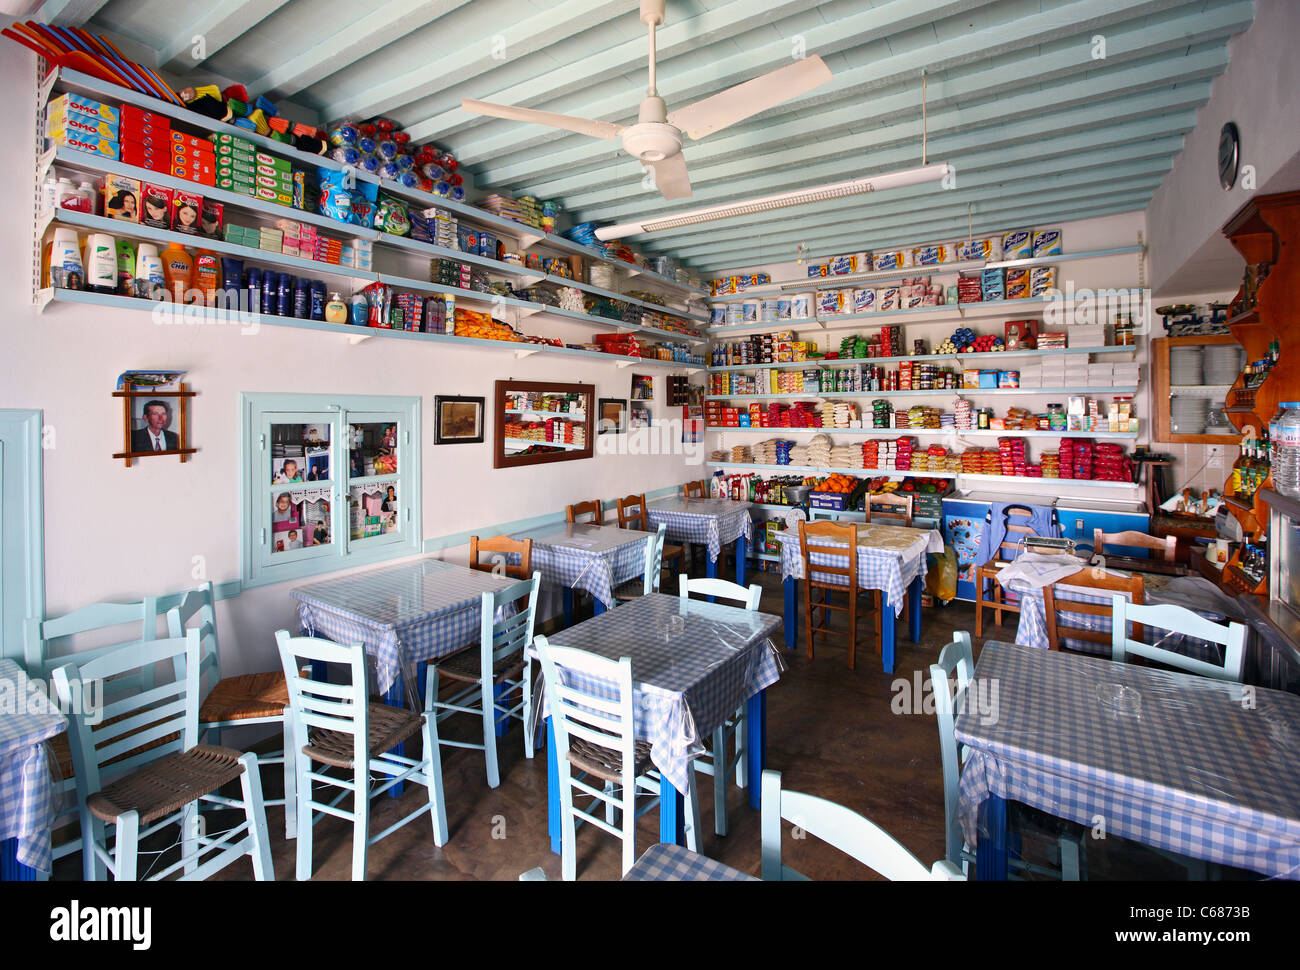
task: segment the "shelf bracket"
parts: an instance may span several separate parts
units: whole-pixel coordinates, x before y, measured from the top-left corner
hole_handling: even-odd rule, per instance
[[[516,359],[522,359],[536,354],[540,351],[536,349],[528,349],[524,350],[516,350],[515,355]]]
[[[373,339],[375,335],[373,334],[358,335],[354,334],[347,334],[346,338],[349,344],[354,346],[366,341]]]

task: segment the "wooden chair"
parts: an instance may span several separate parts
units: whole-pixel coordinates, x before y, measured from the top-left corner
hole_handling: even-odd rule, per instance
[[[710,486],[707,480],[690,481],[683,484],[683,497],[688,499],[693,498],[707,498],[710,494]]]
[[[1141,575],[1123,576],[1090,566],[1043,588],[1044,612],[1049,648],[1054,651],[1061,649],[1066,639],[1097,644],[1109,651],[1112,647],[1112,634],[1072,624],[1078,622],[1066,620],[1064,615],[1111,617],[1112,608],[1110,603],[1088,603],[1062,597],[1058,599],[1055,591],[1062,587],[1079,588],[1085,595],[1104,596],[1108,593],[1127,594],[1129,601],[1136,605],[1143,605],[1144,587]],[[1134,624],[1135,636],[1141,637],[1141,626]]]
[[[1160,554],[1159,558],[1165,562],[1175,562],[1177,538],[1174,534],[1163,538],[1154,537],[1147,534],[1131,530],[1114,533],[1105,533],[1099,528],[1095,528],[1093,536],[1093,547],[1094,555],[1104,555],[1104,547],[1107,545],[1123,547],[1135,547],[1147,549]]]
[[[600,500],[592,500],[569,505],[566,509],[566,518],[569,523],[577,523],[587,521],[591,524],[603,525],[603,510]],[[583,516],[591,516],[590,520],[584,520]]]
[[[997,580],[997,573],[1016,557],[1019,551],[1020,537],[1037,535],[1033,528],[1021,522],[1012,522],[1011,515],[1032,517],[1034,511],[1025,506],[1012,505],[1005,507],[1003,512],[1006,524],[1006,535],[991,560],[976,568],[976,607],[975,638],[983,637],[983,611],[986,606],[994,608],[996,623],[1001,627],[1004,611],[1019,615],[1020,605],[1007,602],[1006,594]],[[985,599],[986,583],[991,594],[991,599]]]
[[[532,539],[517,540],[504,535],[494,537],[483,539],[477,536],[471,536],[469,565],[471,569],[496,573],[525,581],[532,576],[531,563]],[[519,564],[510,564],[510,556],[518,556],[520,560]],[[480,559],[480,553],[490,554],[486,562]]]
[[[879,827],[861,815],[841,805],[812,795],[782,789],[780,772],[764,770],[762,777],[761,842],[761,874],[764,881],[807,881],[808,877],[783,864],[781,822],[786,820],[844,852],[891,881],[963,881],[965,877],[960,868],[943,859],[928,867]]]
[[[285,808],[285,839],[296,839],[296,775],[292,753],[291,720],[286,715],[289,699],[283,671],[223,677],[217,633],[212,582],[204,582],[200,587],[185,592],[179,605],[167,614],[169,637],[183,637],[192,618],[199,617],[195,625],[203,648],[200,663],[200,687],[203,699],[199,711],[199,738],[220,745],[223,728],[276,724],[283,741],[281,750],[259,756],[259,765],[278,764],[282,766],[284,798],[265,800],[265,806]]]
[[[728,831],[727,810],[727,786],[734,775],[738,788],[745,789],[748,785],[746,758],[746,705],[742,705],[721,725],[714,730],[711,747],[695,763],[695,770],[714,778],[715,834],[726,837]],[[758,612],[762,591],[761,585],[753,584],[746,588],[726,580],[711,578],[691,579],[683,573],[679,577],[679,599],[689,601],[691,593],[737,603],[750,612]],[[734,756],[729,758],[727,753],[730,738],[734,738]]]
[[[549,645],[545,636],[537,636],[533,643],[542,665],[553,732],[561,811],[562,878],[568,882],[576,878],[576,826],[588,823],[622,840],[622,870],[625,874],[635,862],[636,819],[658,805],[659,783],[651,773],[650,742],[635,740],[633,672],[630,657],[614,660],[576,649]],[[692,770],[686,795],[687,842],[694,852],[699,828],[698,800]],[[584,806],[575,805],[575,791],[591,798]],[[638,809],[635,798],[640,794],[655,796]],[[604,819],[592,812],[600,805],[605,806]],[[578,675],[564,679],[560,670]]]
[[[480,614],[480,641],[477,647],[466,648],[430,664],[426,678],[425,711],[442,721],[456,713],[472,714],[481,720],[482,743],[440,739],[443,746],[484,750],[489,788],[498,788],[497,726],[513,717],[523,721],[525,757],[532,758],[534,748],[527,730],[532,718],[532,665],[525,652],[532,639],[541,574],[537,571],[529,578],[497,591],[482,593]],[[441,679],[466,686],[444,700],[438,699]],[[507,698],[516,691],[520,691],[521,699],[511,707]],[[497,620],[496,616],[509,612],[509,606],[514,606],[513,615]]]
[[[160,639],[113,648],[81,664],[67,663],[53,671],[53,683],[60,705],[71,712],[72,751],[82,832],[83,876],[87,881],[101,879],[110,871],[117,881],[160,880],[175,874],[184,879],[204,879],[242,857],[250,856],[256,880],[274,880],[256,755],[198,742],[200,663],[202,647],[199,629],[190,629],[184,637]],[[135,677],[146,670],[153,684],[147,691],[132,692],[94,712],[85,712],[80,702],[83,685],[121,677]],[[139,847],[142,840],[172,824],[180,824],[182,857],[156,872],[139,870]],[[243,809],[244,821],[218,838],[208,838],[196,832],[196,803],[201,801]],[[235,800],[215,794],[221,787],[236,780],[240,782],[243,798]],[[156,672],[170,667],[175,678],[159,684]],[[115,847],[110,851],[108,825],[114,826]],[[106,776],[116,771],[119,776],[105,784]]]
[[[619,528],[632,529],[649,532],[656,531],[649,522],[645,494],[632,494],[616,501],[617,516]],[[662,553],[662,561],[664,565],[671,564],[674,573],[685,572],[685,547],[678,545],[665,543]]]
[[[1226,627],[1213,622],[1188,609],[1174,605],[1136,605],[1128,602],[1119,594],[1112,597],[1112,661],[1125,662],[1128,656],[1133,655],[1181,670],[1221,680],[1241,682],[1244,655],[1245,625],[1232,622]],[[1137,630],[1150,626],[1187,635],[1202,640],[1217,643],[1224,647],[1223,662],[1221,666],[1127,637],[1127,623],[1133,621]]]
[[[806,523],[799,521],[800,548],[804,569],[804,585],[803,592],[808,659],[813,659],[815,635],[837,633],[826,626],[818,626],[815,610],[823,610],[823,622],[829,622],[830,610],[848,614],[848,668],[855,669],[855,660],[859,595],[874,592],[877,642],[880,649],[880,626],[879,591],[858,588],[858,554],[856,525],[831,522]],[[811,556],[815,554],[848,558],[848,566],[813,565]],[[847,605],[837,605],[832,600],[832,593],[848,593]],[[822,599],[816,602],[812,597],[813,588],[822,590]],[[842,582],[836,582],[828,577],[842,577]]]
[[[655,532],[647,540],[645,550],[645,558],[642,577],[634,579],[622,584],[612,591],[617,602],[627,602],[658,591],[661,587],[662,561],[666,531],[666,525],[660,524]]]
[[[868,494],[864,502],[866,522],[876,522],[895,523],[908,527],[912,527],[914,498],[912,494],[882,492],[877,494]]]
[[[353,822],[352,880],[365,879],[369,845],[426,813],[432,813],[433,843],[441,847],[447,840],[447,824],[435,717],[368,701],[365,656],[361,643],[348,646],[314,637],[292,637],[283,629],[275,634],[289,689],[294,736],[307,741],[295,751],[299,826],[296,872],[299,881],[312,877],[313,825],[317,814],[328,814]],[[369,835],[369,802],[397,784],[408,780],[426,786],[429,801],[374,836]],[[299,672],[312,661],[331,663],[350,673],[346,682],[339,684],[317,681]],[[399,756],[391,749],[417,734],[423,736],[420,760]],[[340,789],[338,795],[330,802],[319,802],[313,799],[313,783]],[[351,810],[338,808],[340,801],[352,794]],[[344,776],[332,776],[324,772],[328,768],[342,769]],[[372,783],[372,774],[386,779]]]

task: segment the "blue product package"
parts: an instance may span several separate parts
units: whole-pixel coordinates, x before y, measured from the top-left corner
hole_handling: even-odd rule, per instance
[[[292,315],[293,299],[293,277],[286,273],[278,273],[276,288],[276,311],[279,316],[288,317]]]
[[[249,267],[245,272],[245,280],[246,294],[242,304],[242,309],[255,313],[260,313],[262,305],[262,269],[255,267]]]
[[[324,320],[324,312],[326,300],[325,287],[323,281],[317,280],[311,280],[310,288],[309,318],[313,320]]]
[[[261,312],[268,314],[276,314],[278,307],[278,273],[267,269],[263,274],[261,296]]]
[[[497,238],[493,235],[482,230],[479,234],[479,238],[477,254],[483,257],[495,259],[497,255]]]
[[[310,281],[304,278],[298,278],[294,280],[292,315],[296,318],[303,319],[308,318],[310,309]]]

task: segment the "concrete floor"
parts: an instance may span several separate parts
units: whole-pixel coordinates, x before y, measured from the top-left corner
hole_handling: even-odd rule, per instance
[[[879,824],[926,864],[944,857],[943,793],[936,720],[931,713],[893,713],[894,685],[928,669],[955,629],[974,630],[974,607],[957,602],[944,609],[925,609],[923,642],[909,643],[902,625],[894,675],[884,675],[872,639],[870,618],[861,619],[856,670],[848,670],[843,642],[818,643],[815,660],[808,660],[802,638],[795,653],[786,653],[781,629],[772,636],[790,665],[780,682],[768,690],[767,766],[782,772],[784,786],[840,802]],[[541,866],[551,881],[560,879],[560,858],[549,850],[545,751],[526,760],[517,721],[499,747],[501,786],[488,789],[481,752],[444,747],[442,761],[451,840],[440,849],[433,845],[431,822],[421,817],[369,849],[368,880],[515,880],[522,871]],[[731,785],[728,798],[729,832],[725,838],[713,834],[713,780],[697,775],[702,815],[702,853],[756,876],[760,867],[760,818],[748,805],[747,793]],[[1139,846],[1113,838],[1087,846],[1086,866],[1090,878],[1186,879],[1187,870]],[[877,876],[815,838],[793,839],[786,825],[785,862],[816,879],[871,879]],[[328,817],[316,822],[313,879],[350,879],[352,832],[350,823]],[[578,879],[615,880],[621,875],[620,842],[589,825],[578,831]],[[373,803],[370,831],[377,832],[419,806],[427,797],[423,788],[408,785],[400,799],[382,798]],[[296,843],[284,840],[282,809],[267,810],[277,880],[294,880]],[[1028,831],[1024,838],[1024,855],[1044,864],[1052,863],[1053,835]],[[764,586],[763,611],[781,615],[782,601],[779,574],[759,573],[753,578]],[[658,809],[643,815],[638,828],[638,854],[658,839]],[[443,722],[442,737],[472,738],[479,729],[471,717]],[[79,878],[79,856],[71,856],[56,867],[56,878]],[[1002,628],[986,625],[985,638],[1014,640],[1015,616]],[[251,878],[251,867],[239,862],[215,878],[237,880]],[[278,795],[277,767],[262,772],[267,797]]]

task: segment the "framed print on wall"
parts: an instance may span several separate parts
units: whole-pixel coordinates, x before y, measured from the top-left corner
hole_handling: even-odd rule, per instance
[[[450,396],[437,395],[435,399],[435,444],[472,443],[484,443],[483,418],[486,398],[480,397]]]
[[[598,401],[598,435],[626,433],[627,428],[627,400],[603,398]]]

